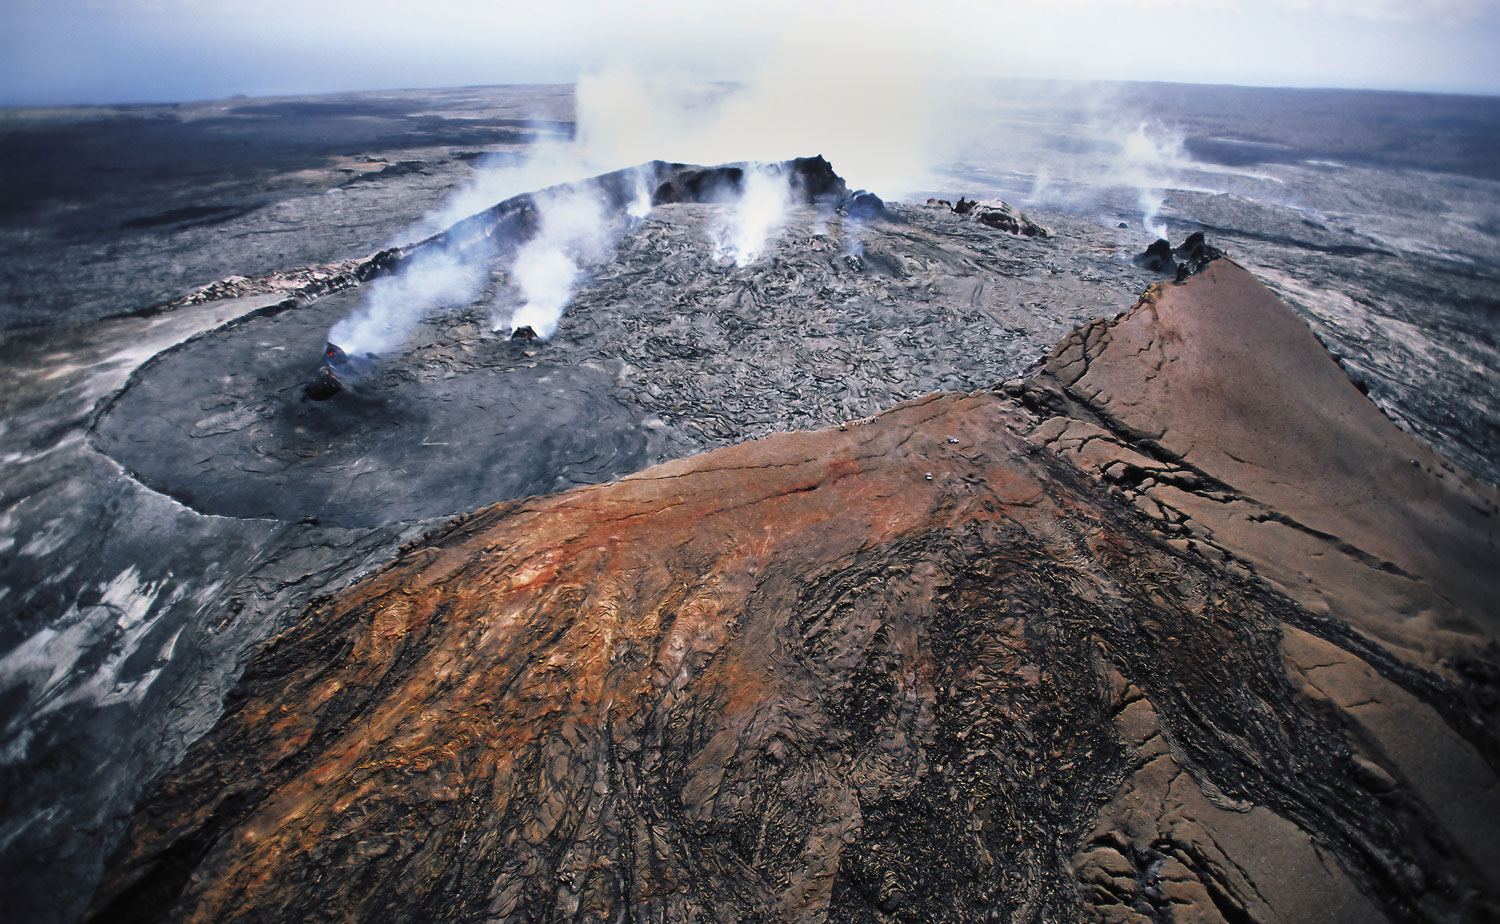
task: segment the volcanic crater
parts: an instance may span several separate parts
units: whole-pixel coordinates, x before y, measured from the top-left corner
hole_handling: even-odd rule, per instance
[[[587,265],[588,279],[549,342],[521,343],[492,328],[495,313],[518,298],[511,276],[516,247],[534,232],[533,196],[517,197],[412,250],[449,248],[486,265],[487,282],[472,302],[429,313],[404,342],[330,402],[308,401],[301,388],[329,328],[360,307],[364,287],[346,289],[289,309],[260,311],[168,351],[143,368],[98,419],[92,440],[142,482],[207,514],[363,526],[455,515],[495,501],[606,481],[661,461],[774,432],[819,427],[875,413],[901,400],[940,390],[973,390],[1021,373],[1069,326],[1103,313],[1111,297],[1123,302],[1143,277],[1103,245],[1069,257],[1065,277],[1047,240],[1012,234],[943,205],[878,207],[853,198],[823,161],[789,162],[789,179],[802,194],[767,260],[743,267],[715,252],[713,239],[729,218],[737,169],[651,165],[657,201],[648,217],[626,224],[621,173],[587,182],[614,211],[603,219],[622,225],[610,255]],[[1040,317],[1027,308],[1064,287],[1073,313]]]

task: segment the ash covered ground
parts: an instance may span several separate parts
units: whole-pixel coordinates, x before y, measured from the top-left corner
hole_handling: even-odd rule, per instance
[[[499,88],[77,111],[8,112],[0,120],[4,325],[0,607],[0,839],[7,904],[25,921],[76,919],[141,789],[212,725],[247,656],[312,600],[345,586],[448,516],[501,500],[611,479],[655,463],[778,431],[853,421],[930,391],[983,389],[1026,372],[1075,325],[1125,310],[1157,276],[1129,263],[1163,228],[1174,242],[1199,229],[1284,296],[1388,415],[1488,482],[1500,482],[1500,304],[1500,187],[1492,154],[1500,107],[1487,100],[1146,87],[1111,90],[1121,109],[1106,118],[1073,96],[999,89],[971,122],[980,144],[927,177],[930,187],[857,226],[827,207],[793,207],[760,259],[738,267],[711,244],[732,206],[726,203],[661,203],[593,261],[549,341],[522,345],[493,330],[496,311],[521,297],[503,262],[488,268],[471,299],[425,318],[360,381],[326,404],[302,398],[329,329],[364,303],[359,269],[373,252],[414,241],[522,189],[474,181],[484,168],[518,163],[534,143],[574,133],[568,88]],[[1047,237],[1012,236],[922,200],[1003,196],[1053,232]],[[1407,142],[1371,145],[1372,131],[1396,118]]]

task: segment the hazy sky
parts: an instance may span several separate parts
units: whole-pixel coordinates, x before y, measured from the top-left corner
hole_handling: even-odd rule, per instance
[[[893,69],[939,76],[1017,76],[1160,80],[1281,86],[1329,86],[1500,93],[1500,0],[933,0],[920,4],[814,0],[726,3],[709,0],[627,0],[623,2],[422,0],[0,0],[0,104],[175,101],[249,95],[524,82],[569,82],[580,72],[617,64],[711,79],[734,79],[754,69],[758,59],[790,43],[815,66],[825,48],[830,62],[866,55]],[[832,63],[821,77],[836,89],[841,69]]]

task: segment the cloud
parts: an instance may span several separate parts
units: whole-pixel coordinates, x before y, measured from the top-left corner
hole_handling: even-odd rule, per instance
[[[1295,14],[1307,14],[1336,19],[1358,19],[1387,22],[1432,23],[1451,26],[1480,21],[1500,19],[1500,5],[1491,0],[1018,0],[1002,0],[992,9],[1045,8],[1067,7],[1090,10],[1094,15],[1181,13],[1203,18],[1219,13],[1279,15],[1272,7]]]
[[[415,6],[406,0],[265,0],[248,5],[239,0],[8,0],[9,8],[177,19],[184,16],[287,23],[336,20],[352,25],[392,26],[423,33],[460,27],[485,31],[499,40],[508,35],[541,42],[555,36],[629,43],[657,36],[675,43],[701,42],[719,36],[743,45],[785,36],[791,23],[803,33],[844,29],[878,30],[907,41],[919,40],[926,31],[970,24],[974,32],[952,39],[983,37],[986,27],[1017,19],[1030,20],[1037,9],[1086,8],[1100,15],[1184,10],[1203,16],[1225,11],[1274,14],[1267,7],[1322,16],[1396,22],[1434,22],[1452,25],[1500,18],[1500,5],[1491,0],[931,0],[924,4],[871,4],[862,0],[762,0],[754,5],[730,0],[636,0],[628,4],[602,4],[592,0],[553,0],[547,3],[495,0],[428,0]]]
[[[1491,0],[1273,0],[1277,5],[1294,12],[1316,14],[1336,18],[1351,18],[1393,22],[1418,23],[1433,23],[1450,26],[1500,18],[1500,8]]]
[[[561,81],[614,65],[673,68],[695,79],[742,80],[752,77],[789,37],[823,53],[860,52],[888,87],[904,76],[1036,77],[1370,87],[1499,92],[1500,3],[1483,0],[936,0],[921,4],[875,4],[850,0],[765,0],[752,4],[722,0],[639,0],[615,5],[582,0],[539,2],[460,0],[255,0],[0,0],[0,103],[198,99],[216,96]],[[831,72],[813,91],[860,86]]]

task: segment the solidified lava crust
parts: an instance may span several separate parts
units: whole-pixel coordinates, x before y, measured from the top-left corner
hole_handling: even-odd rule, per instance
[[[1052,277],[1060,258],[1035,242],[935,209],[890,208],[855,221],[838,208],[857,201],[823,158],[801,158],[779,165],[795,201],[771,260],[740,268],[716,255],[711,241],[731,213],[727,202],[745,180],[743,165],[703,167],[655,162],[588,181],[618,242],[609,258],[585,268],[588,279],[545,348],[532,349],[524,326],[508,335],[493,329],[495,305],[513,305],[519,297],[510,272],[517,248],[537,230],[540,193],[514,196],[426,240],[367,262],[374,284],[426,251],[449,252],[484,268],[488,281],[473,303],[427,317],[400,348],[380,358],[334,358],[321,353],[329,327],[362,304],[364,286],[344,287],[293,309],[225,325],[157,358],[107,407],[91,434],[94,443],[147,486],[206,514],[362,527],[459,514],[487,503],[610,480],[661,461],[779,431],[825,426],[935,391],[978,389],[1018,373],[1055,339],[1055,322],[1028,309],[1044,290],[1080,295],[1065,317],[1072,324],[1104,312],[1110,290],[1124,299],[1139,277],[1109,256],[1081,256],[1082,266],[1110,284],[1104,295]],[[624,220],[642,177],[661,202],[644,221]]]

